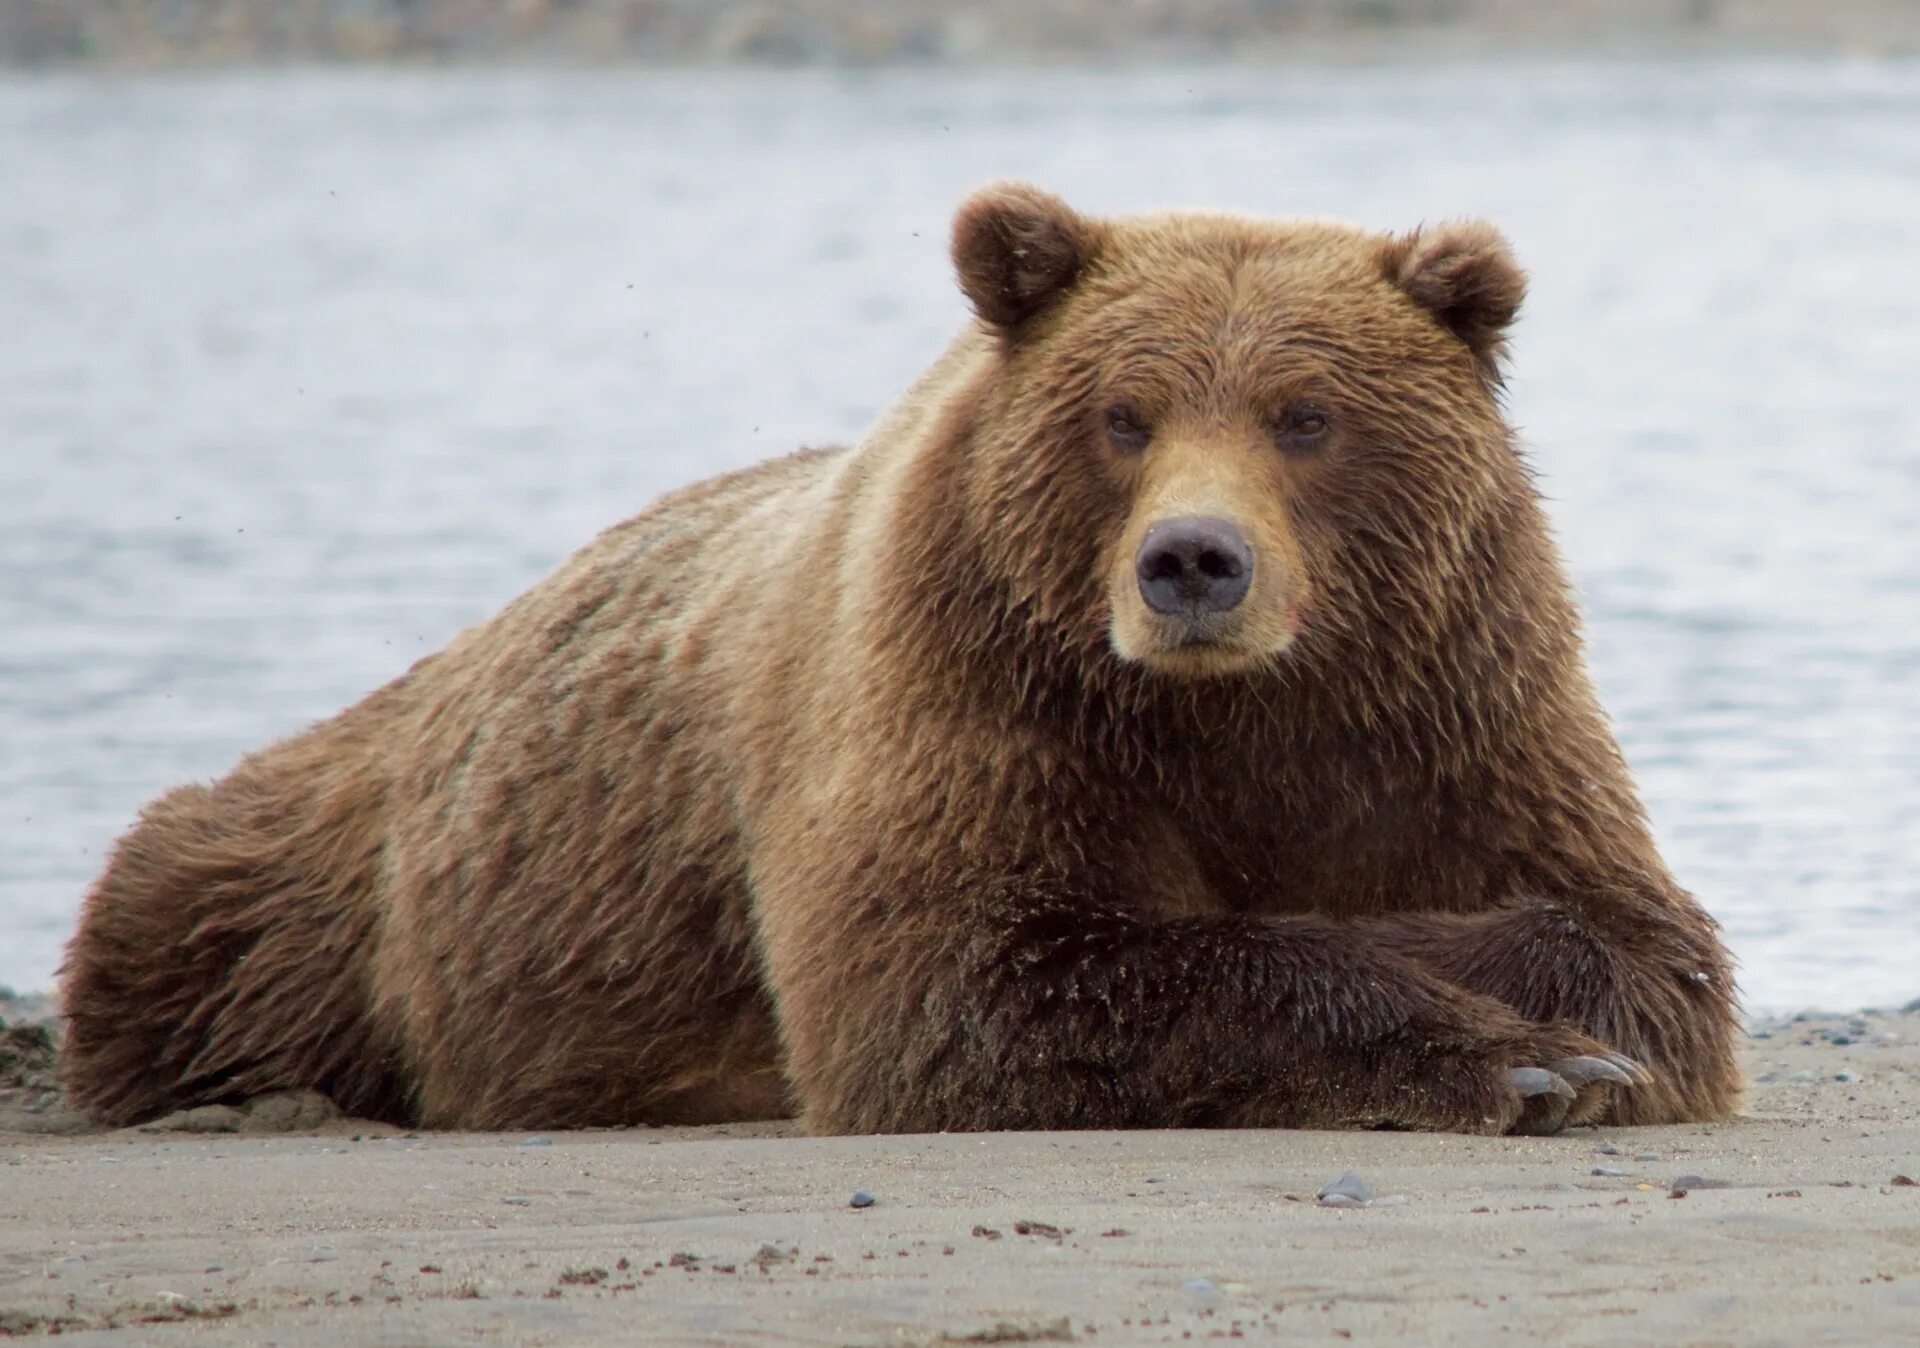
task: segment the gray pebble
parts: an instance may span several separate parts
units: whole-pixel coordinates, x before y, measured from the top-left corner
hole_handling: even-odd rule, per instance
[[[523,1147],[543,1147],[553,1145],[550,1138],[539,1136],[533,1136],[525,1139],[519,1144]]]
[[[1836,1082],[1845,1083],[1852,1083],[1856,1082],[1860,1079],[1856,1074],[1849,1071],[1843,1071],[1834,1075],[1832,1079]]]
[[[527,1206],[531,1203],[529,1199],[522,1197],[506,1197],[501,1200],[502,1204],[514,1206]]]
[[[1690,1174],[1677,1177],[1671,1182],[1670,1191],[1677,1192],[1724,1187],[1725,1183]]]
[[[1590,1174],[1594,1176],[1609,1177],[1622,1177],[1627,1173],[1622,1168],[1611,1166],[1596,1166],[1591,1169]]]
[[[1599,1155],[1616,1156],[1621,1154],[1620,1149],[1615,1145],[1608,1143],[1604,1143],[1592,1148],[1593,1153]]]
[[[1838,1032],[1832,1032],[1827,1037],[1828,1044],[1835,1046],[1849,1046],[1855,1041],[1849,1034]]]
[[[1320,1204],[1328,1206],[1365,1205],[1374,1198],[1374,1188],[1355,1171],[1350,1170],[1321,1186],[1316,1196]],[[1344,1202],[1332,1201],[1339,1199],[1348,1200]]]
[[[1803,1070],[1795,1072],[1787,1078],[1789,1083],[1801,1084],[1810,1083],[1818,1079],[1816,1074],[1810,1071]]]
[[[870,1192],[862,1187],[854,1191],[850,1200],[850,1207],[857,1209],[862,1209],[873,1206],[876,1200]]]
[[[1206,1310],[1217,1309],[1225,1304],[1225,1298],[1218,1290],[1211,1280],[1203,1277],[1193,1277],[1182,1282],[1181,1290],[1190,1300],[1192,1305],[1197,1309]]]
[[[1660,1153],[1650,1151],[1646,1152],[1636,1153],[1633,1159],[1637,1162],[1659,1162],[1663,1159]]]

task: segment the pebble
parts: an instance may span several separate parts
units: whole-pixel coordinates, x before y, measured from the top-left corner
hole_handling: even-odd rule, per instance
[[[1815,1073],[1805,1070],[1795,1072],[1787,1078],[1788,1082],[1798,1084],[1810,1083],[1818,1079]]]
[[[1594,1154],[1612,1156],[1620,1155],[1622,1151],[1615,1145],[1607,1143],[1596,1146],[1592,1149]]]
[[[1622,1168],[1611,1166],[1596,1166],[1591,1169],[1590,1174],[1603,1177],[1623,1177],[1626,1173]]]
[[[1670,1191],[1675,1192],[1684,1192],[1693,1190],[1723,1187],[1720,1182],[1689,1174],[1677,1177],[1670,1183]]]
[[[1646,1152],[1636,1153],[1633,1159],[1637,1162],[1660,1162],[1663,1158],[1660,1153],[1648,1151]]]
[[[1843,1071],[1834,1075],[1832,1079],[1837,1082],[1844,1083],[1853,1083],[1858,1081],[1859,1077],[1855,1073],[1848,1071]]]
[[[1203,1277],[1193,1277],[1182,1282],[1181,1290],[1193,1303],[1197,1309],[1216,1309],[1225,1304],[1225,1299],[1219,1290],[1211,1280]]]
[[[1352,1206],[1365,1206],[1371,1202],[1374,1196],[1374,1188],[1355,1171],[1349,1170],[1323,1185],[1317,1193],[1316,1198],[1321,1205],[1333,1207]]]
[[[533,1136],[525,1139],[519,1144],[523,1147],[543,1147],[553,1145],[551,1139],[541,1136]]]
[[[850,1207],[857,1209],[863,1209],[873,1206],[876,1200],[871,1192],[863,1188],[854,1190],[850,1200]]]

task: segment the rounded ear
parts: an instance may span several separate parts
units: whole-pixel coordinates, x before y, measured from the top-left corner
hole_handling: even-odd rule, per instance
[[[1526,277],[1513,258],[1504,238],[1490,223],[1466,221],[1418,231],[1393,241],[1387,250],[1388,277],[1469,347],[1488,383],[1498,385],[1506,346],[1506,332],[1525,297]]]
[[[1023,183],[998,183],[977,191],[959,208],[953,224],[951,249],[959,283],[977,315],[989,324],[1010,332],[1048,307],[1072,283],[1092,255],[1097,241],[1097,227],[1057,197]]]

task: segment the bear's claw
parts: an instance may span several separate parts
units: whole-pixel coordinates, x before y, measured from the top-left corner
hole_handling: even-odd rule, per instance
[[[1652,1071],[1636,1060],[1616,1051],[1608,1051],[1603,1055],[1608,1061],[1628,1074],[1632,1079],[1632,1084],[1641,1085],[1650,1085],[1656,1080]]]
[[[1582,1055],[1556,1061],[1550,1068],[1529,1066],[1511,1069],[1509,1079],[1523,1099],[1523,1110],[1510,1131],[1517,1134],[1543,1136],[1557,1133],[1571,1121],[1578,1123],[1589,1121],[1604,1102],[1599,1093],[1614,1088],[1630,1088],[1650,1082],[1653,1075],[1634,1059],[1609,1051],[1604,1056]]]
[[[1591,1056],[1577,1056],[1557,1062],[1550,1069],[1576,1091],[1596,1081],[1605,1081],[1627,1086],[1638,1084],[1634,1076],[1610,1059]]]
[[[1557,1096],[1563,1096],[1570,1101],[1574,1098],[1575,1092],[1571,1085],[1553,1071],[1538,1067],[1521,1067],[1510,1070],[1510,1079],[1524,1099],[1550,1093]]]
[[[1538,1067],[1521,1067],[1510,1070],[1509,1079],[1523,1098],[1523,1109],[1509,1130],[1514,1134],[1543,1136],[1557,1133],[1563,1128],[1569,1111],[1576,1099],[1576,1090],[1564,1079],[1549,1069]]]

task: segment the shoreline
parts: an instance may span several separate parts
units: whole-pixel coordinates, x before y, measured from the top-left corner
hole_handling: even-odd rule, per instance
[[[1471,1340],[1508,1331],[1582,1342],[1892,1342],[1912,1329],[1920,1295],[1920,1012],[1880,1012],[1760,1023],[1741,1054],[1751,1093],[1740,1116],[1723,1124],[1575,1131],[1543,1139],[1385,1133],[1163,1131],[808,1138],[790,1124],[503,1134],[426,1134],[285,1109],[199,1122],[242,1132],[188,1133],[182,1121],[66,1137],[0,1132],[0,1334],[94,1333],[81,1342],[319,1344],[502,1336],[515,1341],[630,1342],[637,1328],[659,1341],[866,1344],[985,1342],[1181,1342],[1212,1337]],[[1359,1211],[1320,1205],[1319,1186],[1353,1169],[1377,1195]],[[872,1207],[849,1206],[855,1188],[871,1191]]]
[[[801,0],[663,0],[644,8],[619,0],[223,0],[185,9],[156,0],[103,0],[89,7],[25,0],[0,12],[0,68],[81,70],[251,68],[303,63],[458,67],[911,70],[1078,65],[1296,64],[1319,60],[1701,55],[1748,57],[1784,54],[1903,56],[1920,55],[1920,14],[1893,0],[1741,0],[1587,0],[1542,8],[1500,0],[1297,0],[1279,4],[1226,0],[1199,12],[1155,1],[1120,8],[1076,0],[989,0],[961,7],[941,0]]]

